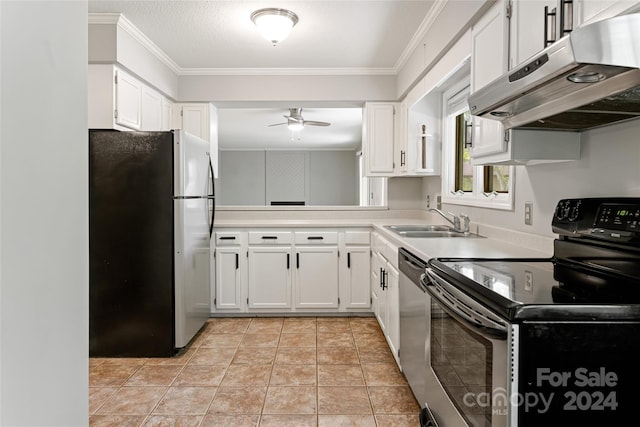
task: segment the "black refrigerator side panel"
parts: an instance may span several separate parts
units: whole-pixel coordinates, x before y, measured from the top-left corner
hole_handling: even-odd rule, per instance
[[[90,342],[90,357],[149,357],[172,356],[174,351],[174,295],[173,290],[174,266],[173,243],[173,141],[171,133],[89,131],[89,142],[90,294],[89,314]]]

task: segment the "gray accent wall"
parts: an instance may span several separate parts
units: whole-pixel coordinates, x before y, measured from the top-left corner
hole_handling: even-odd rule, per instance
[[[310,206],[331,206],[358,205],[358,177],[355,151],[277,151],[220,151],[220,169],[219,178],[216,184],[217,204],[221,206],[259,206],[270,205],[271,200],[282,201],[303,201]]]

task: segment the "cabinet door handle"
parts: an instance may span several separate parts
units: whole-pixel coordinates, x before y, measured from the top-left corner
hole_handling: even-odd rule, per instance
[[[308,236],[307,239],[310,240],[322,240],[325,238],[322,236]]]
[[[236,252],[235,257],[236,271],[239,267],[239,254],[237,253]]]
[[[299,253],[296,253],[296,268],[298,269],[300,268],[300,264]]]
[[[387,280],[388,274],[385,270],[384,272],[383,279],[383,284],[382,289],[384,290],[388,288]]]
[[[406,154],[404,150],[401,150],[400,157],[400,166],[405,166],[406,162]]]
[[[277,240],[277,236],[262,236],[261,238],[264,240]]]
[[[385,287],[385,272],[384,268],[381,267],[380,270],[380,286],[384,291]]]
[[[549,11],[549,6],[545,6],[544,11],[544,32],[543,48],[545,48],[551,44],[556,41],[556,8],[554,8]]]
[[[237,238],[234,236],[222,236],[218,238],[221,240],[234,240]]]
[[[290,254],[287,253],[287,268],[289,271],[290,267]]]
[[[349,251],[347,254],[347,267],[350,268],[351,268],[351,254]]]
[[[560,0],[560,26],[561,24],[560,33],[561,37],[572,32],[573,26],[573,0]]]

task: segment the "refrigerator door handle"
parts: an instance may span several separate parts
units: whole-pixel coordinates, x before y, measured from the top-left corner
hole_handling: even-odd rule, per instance
[[[207,211],[207,215],[209,223],[209,237],[212,238],[214,220],[215,218],[215,210],[216,206],[215,199],[214,174],[212,164],[209,159],[209,185],[210,183],[209,191],[209,195],[206,197],[210,200],[212,205],[210,215]],[[209,208],[209,204],[207,202],[207,209]]]

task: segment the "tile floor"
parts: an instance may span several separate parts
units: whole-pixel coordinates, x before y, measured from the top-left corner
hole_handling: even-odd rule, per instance
[[[309,426],[328,427],[351,426],[417,426],[419,407],[397,366],[375,319],[367,317],[290,317],[284,318],[211,318],[181,356],[168,359],[140,359],[90,358],[90,427],[166,426],[183,427],[241,426]]]

